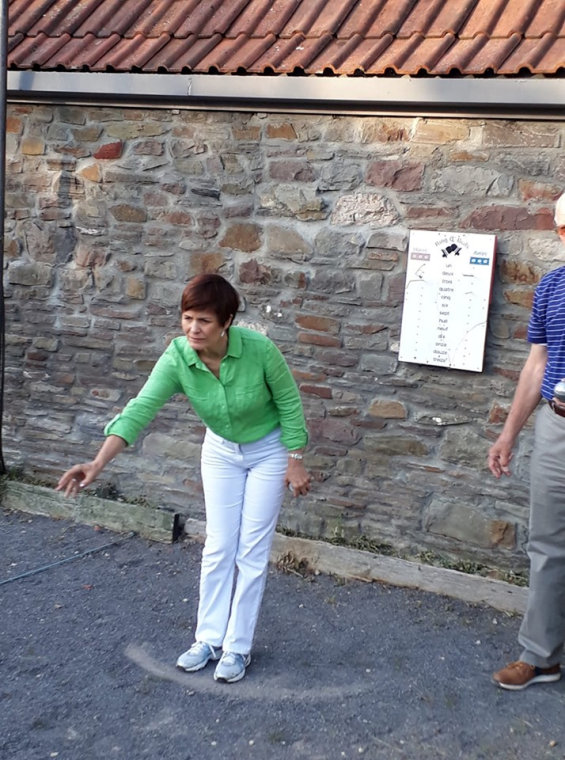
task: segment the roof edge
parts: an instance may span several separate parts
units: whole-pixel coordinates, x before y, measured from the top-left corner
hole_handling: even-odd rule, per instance
[[[447,115],[485,114],[490,116],[520,114],[526,117],[563,116],[565,105],[565,79],[524,78],[494,79],[426,77],[418,78],[406,76],[393,78],[249,76],[67,72],[27,71],[8,71],[8,98],[12,100],[99,103],[126,105],[169,106],[178,108],[223,110],[227,108],[244,110],[372,114],[379,113],[441,113]]]

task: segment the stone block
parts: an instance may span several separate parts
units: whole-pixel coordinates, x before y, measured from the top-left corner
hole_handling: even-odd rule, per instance
[[[146,296],[146,282],[144,279],[137,277],[128,277],[126,280],[126,285],[125,289],[127,297],[139,300],[144,300]]]
[[[86,114],[85,109],[81,107],[65,106],[59,106],[57,110],[58,119],[63,123],[78,125],[84,125],[86,122]]]
[[[364,241],[362,234],[353,231],[344,233],[327,227],[324,227],[316,236],[314,242],[314,250],[316,259],[325,260],[339,264],[345,260],[357,257],[363,249]]]
[[[314,189],[306,186],[302,188],[282,184],[269,187],[262,187],[258,192],[258,199],[259,209],[266,213],[271,213],[275,215],[294,217],[300,220],[307,221],[325,219],[329,213],[323,198],[319,197]]]
[[[385,196],[378,194],[367,194],[360,193],[351,195],[346,195],[339,198],[330,217],[330,223],[334,225],[355,225],[368,224],[373,227],[389,227],[397,223],[399,219],[398,213],[393,207],[390,201]]]
[[[97,163],[93,163],[86,166],[79,171],[80,176],[89,181],[99,183],[102,179],[102,172],[100,167]]]
[[[368,169],[366,178],[367,184],[382,187],[390,187],[401,192],[410,192],[419,190],[422,186],[424,171],[424,163],[412,164],[408,164],[400,160],[394,159],[385,159],[387,160],[376,161],[370,164]]]
[[[321,398],[328,399],[332,399],[332,389],[328,386],[324,386],[316,385],[305,383],[300,383],[300,389],[301,393],[308,395],[312,395]]]
[[[524,206],[494,205],[478,207],[466,218],[461,223],[461,228],[470,228],[478,230],[493,231],[498,232],[502,230],[549,230],[554,228],[553,208],[547,207],[532,212]]]
[[[320,332],[326,332],[335,335],[339,333],[341,324],[340,321],[331,318],[305,314],[298,314],[296,317],[296,324],[307,330],[314,330]]]
[[[324,334],[299,332],[297,336],[299,343],[328,347],[341,347],[342,344],[339,338]]]
[[[531,148],[556,148],[560,143],[560,137],[561,133],[560,126],[541,122],[521,122],[519,128],[512,122],[507,122],[500,120],[487,120],[482,128],[482,145],[495,148],[508,147]]]
[[[467,121],[454,119],[418,119],[410,138],[414,142],[434,145],[438,144],[443,145],[450,142],[462,141],[468,139],[469,135],[469,126]]]
[[[246,252],[252,252],[258,250],[261,245],[261,226],[251,223],[234,223],[229,225],[222,239],[219,243],[221,247],[233,249]]]
[[[275,124],[269,123],[266,128],[266,137],[272,139],[297,140],[297,135],[292,124],[288,123]]]
[[[76,142],[83,143],[96,142],[100,137],[103,131],[102,127],[98,125],[91,125],[86,127],[76,128],[71,130],[72,137]]]
[[[20,148],[22,155],[34,156],[43,155],[45,151],[45,144],[43,140],[39,138],[33,137],[27,137],[22,139]]]
[[[270,268],[260,263],[255,259],[242,263],[239,268],[239,280],[243,283],[248,284],[265,285],[270,283],[273,279],[273,274]]]
[[[532,285],[536,285],[541,278],[541,274],[538,268],[533,266],[531,263],[521,260],[514,259],[510,260],[506,259],[502,259],[500,268],[502,281],[505,283]]]
[[[377,398],[372,401],[368,409],[368,413],[370,416],[379,417],[387,419],[406,419],[407,415],[407,411],[405,405],[401,402],[385,398]]]
[[[358,163],[349,163],[341,161],[332,161],[323,167],[318,184],[318,189],[322,192],[342,190],[355,190],[362,182],[362,177],[360,168]]]
[[[533,304],[534,290],[533,288],[529,289],[505,289],[503,293],[505,300],[513,304],[518,305],[530,310]]]
[[[144,456],[154,457],[155,456],[166,459],[178,459],[188,462],[193,460],[199,462],[200,450],[201,446],[184,440],[179,440],[178,436],[163,434],[165,433],[151,432],[144,437],[142,444],[142,452]]]
[[[310,244],[297,230],[290,226],[271,225],[266,228],[267,248],[270,254],[276,257],[280,256],[287,257],[297,260],[303,260],[311,254],[312,248]]]
[[[121,139],[113,142],[102,144],[93,155],[96,159],[104,160],[117,159],[121,157],[124,145]]]
[[[388,117],[369,117],[362,119],[360,126],[360,141],[362,144],[403,142],[409,140],[413,129],[413,125],[416,120],[412,118],[395,119]]]
[[[209,252],[195,251],[190,254],[188,262],[188,271],[187,276],[191,277],[197,274],[204,273],[214,273],[219,271],[225,266],[226,262],[225,254],[222,252]]]
[[[140,223],[147,221],[147,213],[144,208],[131,205],[126,203],[122,203],[109,208],[110,212],[115,219],[122,222]]]
[[[36,262],[21,260],[10,261],[8,266],[7,279],[10,284],[28,286],[49,286],[53,278],[53,268],[40,262]]]
[[[363,446],[368,455],[379,455],[387,458],[398,456],[417,457],[426,456],[429,452],[429,447],[422,441],[407,435],[398,435],[374,433],[366,433],[363,438]]]
[[[515,180],[511,175],[502,173],[497,170],[482,166],[475,166],[461,165],[459,166],[451,166],[435,171],[430,180],[430,187],[433,193],[454,193],[460,196],[470,197],[474,196],[481,197],[509,197],[514,188]]]
[[[480,435],[469,425],[462,425],[446,430],[440,446],[440,456],[445,460],[456,464],[473,468],[477,471],[484,471],[486,468],[486,462],[488,445],[484,438]]]
[[[424,517],[424,529],[428,532],[458,541],[467,545],[471,544],[486,549],[501,548],[510,550],[516,548],[516,525],[503,520],[494,519],[476,510],[472,504],[462,503],[459,499],[451,500],[439,497],[434,497],[426,509]]]
[[[306,161],[296,161],[289,160],[285,161],[271,161],[269,164],[269,178],[284,182],[310,182],[314,180],[315,174],[312,166]]]

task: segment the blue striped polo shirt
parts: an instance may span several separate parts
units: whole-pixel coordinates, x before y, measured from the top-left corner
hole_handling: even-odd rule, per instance
[[[546,274],[541,280],[536,289],[528,330],[527,338],[530,343],[546,345],[548,357],[542,385],[542,396],[548,400],[553,398],[553,390],[557,382],[565,377],[565,265]]]

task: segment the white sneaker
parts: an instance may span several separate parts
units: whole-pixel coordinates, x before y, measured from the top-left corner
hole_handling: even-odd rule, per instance
[[[232,652],[224,652],[221,657],[220,661],[216,667],[214,675],[214,679],[230,683],[236,682],[242,679],[251,660],[250,654],[244,655]]]
[[[177,667],[189,672],[197,671],[205,667],[210,660],[216,661],[220,658],[221,649],[213,647],[205,642],[195,642],[189,650],[180,655],[176,663]]]

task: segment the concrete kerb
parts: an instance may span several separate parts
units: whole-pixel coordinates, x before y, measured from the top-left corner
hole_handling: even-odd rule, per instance
[[[270,558],[273,563],[304,568],[311,572],[332,575],[343,579],[385,583],[440,594],[471,603],[485,604],[501,611],[522,614],[525,610],[528,589],[488,578],[360,550],[331,544],[319,540],[291,537],[276,533]],[[187,518],[182,529],[180,515],[166,509],[115,501],[82,494],[76,499],[67,499],[60,493],[48,488],[7,480],[0,485],[0,503],[4,508],[56,518],[63,518],[90,525],[96,525],[119,532],[132,531],[148,539],[167,542],[174,541],[182,533],[194,540],[203,541],[205,533],[204,521]]]
[[[171,542],[177,538],[180,531],[178,514],[168,510],[149,506],[99,498],[83,493],[75,499],[66,497],[61,493],[49,488],[14,481],[4,480],[0,486],[0,503],[4,508],[59,519],[67,519],[88,525],[95,525],[119,532],[134,532],[143,537],[162,542]]]

